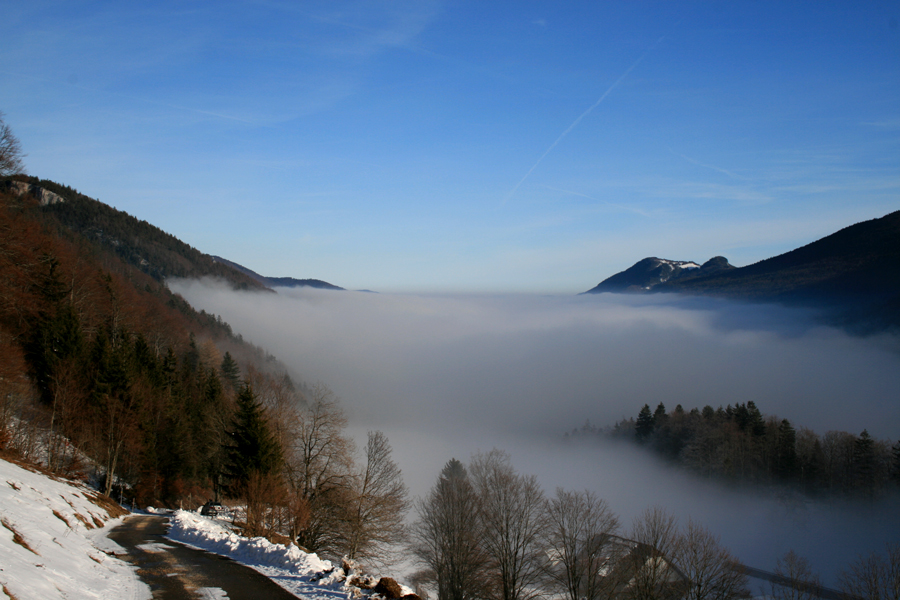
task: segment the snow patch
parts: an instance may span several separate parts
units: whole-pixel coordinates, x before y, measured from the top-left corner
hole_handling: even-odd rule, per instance
[[[230,531],[221,523],[184,510],[179,510],[170,515],[168,538],[198,549],[226,556],[257,571],[273,580],[289,592],[308,600],[347,600],[356,596],[360,590],[346,585],[346,576],[342,569],[334,567],[330,561],[320,559],[317,555],[304,552],[297,547],[273,543],[263,538],[244,538]]]
[[[93,599],[150,600],[150,588],[138,580],[132,566],[106,553],[114,546],[122,553],[121,547],[106,539],[104,535],[122,519],[112,519],[106,510],[91,500],[97,493],[80,484],[34,472],[0,459],[0,557],[0,587],[20,600]]]

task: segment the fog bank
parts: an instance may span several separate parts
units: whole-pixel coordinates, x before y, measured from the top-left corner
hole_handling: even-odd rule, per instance
[[[219,315],[247,339],[276,355],[302,381],[326,383],[341,399],[357,438],[370,428],[387,432],[413,494],[426,493],[445,461],[454,456],[466,462],[475,451],[499,447],[510,452],[519,471],[537,474],[548,492],[558,485],[598,490],[626,522],[649,505],[662,504],[682,518],[699,518],[748,564],[771,569],[775,556],[791,548],[813,559],[826,579],[862,551],[880,548],[884,541],[900,538],[900,519],[885,507],[862,514],[841,504],[807,505],[794,498],[770,498],[732,493],[660,465],[636,448],[621,445],[585,447],[559,444],[559,435],[587,422],[602,426],[636,415],[643,404],[701,408],[754,401],[765,414],[774,414],[820,433],[834,429],[900,439],[900,345],[893,337],[856,338],[817,324],[810,313],[801,310],[672,296],[409,296],[280,288],[278,295],[235,292],[211,282],[175,281],[168,285],[197,308]]]

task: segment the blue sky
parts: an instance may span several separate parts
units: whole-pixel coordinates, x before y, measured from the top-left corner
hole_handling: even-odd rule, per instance
[[[900,210],[900,4],[891,2],[654,2],[403,2],[183,2],[32,2],[6,2],[0,52],[0,109],[23,144],[29,174],[58,181],[154,224],[207,253],[225,256],[266,275],[320,278],[344,287],[394,291],[428,291],[578,293],[647,256],[700,261],[722,254],[739,267],[807,243],[847,225]]]

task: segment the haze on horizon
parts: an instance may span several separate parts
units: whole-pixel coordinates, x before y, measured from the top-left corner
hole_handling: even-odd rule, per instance
[[[236,292],[219,282],[169,281],[169,286],[196,307],[220,316],[249,341],[260,345],[284,362],[295,380],[326,384],[340,398],[356,440],[364,440],[366,430],[384,430],[413,494],[426,494],[446,460],[455,457],[467,462],[475,452],[497,447],[510,452],[519,471],[537,475],[549,494],[558,486],[597,491],[627,523],[643,509],[659,503],[684,521],[689,517],[700,520],[746,563],[771,570],[775,559],[791,548],[809,558],[828,583],[859,553],[878,551],[900,531],[894,497],[860,508],[842,501],[814,502],[792,494],[775,495],[769,490],[734,492],[661,463],[633,447],[617,445],[561,444],[562,435],[588,422],[601,428],[637,414],[644,403],[689,409],[754,401],[763,413],[789,419],[796,428],[861,432],[864,428],[879,439],[900,440],[900,408],[895,395],[900,386],[900,343],[894,335],[855,337],[819,323],[811,311],[673,295],[633,296],[610,294],[571,297],[525,294],[487,295],[399,295],[278,288],[279,294]]]
[[[68,185],[160,227],[205,252],[234,260],[264,275],[322,279],[343,287],[391,292],[501,292],[578,293],[647,256],[702,262],[720,254],[739,267],[790,250],[854,223],[896,211],[900,189],[900,10],[896,2],[806,4],[778,2],[521,2],[338,0],[303,2],[155,2],[145,6],[114,2],[33,0],[4,6],[4,35],[0,42],[0,109],[22,143],[30,173]]]

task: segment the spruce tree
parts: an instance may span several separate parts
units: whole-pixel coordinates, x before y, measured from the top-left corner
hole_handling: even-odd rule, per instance
[[[237,363],[230,354],[230,353],[226,351],[221,364],[221,373],[226,385],[229,389],[235,390],[239,387],[241,376],[241,372]]]
[[[638,441],[641,442],[645,441],[653,432],[654,428],[654,420],[648,404],[645,404],[640,411],[636,422],[635,429],[636,436]]]
[[[228,464],[227,471],[230,482],[229,486],[232,493],[238,492],[253,473],[264,475],[272,474],[280,468],[282,460],[281,448],[269,428],[263,407],[258,403],[250,385],[245,384],[240,391],[237,400],[237,409],[234,419],[228,449]]]
[[[863,430],[859,437],[854,442],[852,463],[853,465],[853,479],[858,492],[868,495],[874,495],[876,474],[876,467],[875,444],[867,430]]]
[[[797,466],[796,439],[796,432],[788,419],[783,419],[778,428],[778,434],[776,450],[776,458],[775,471],[778,476],[785,479],[790,479],[795,474]]]

